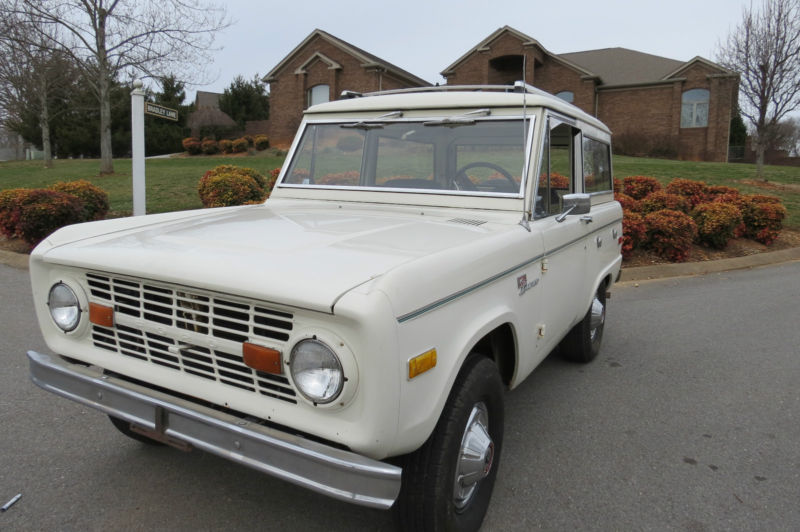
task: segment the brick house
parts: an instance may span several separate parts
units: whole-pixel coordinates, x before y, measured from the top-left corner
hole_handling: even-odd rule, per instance
[[[730,120],[735,111],[738,94],[738,75],[700,56],[684,62],[622,48],[613,48],[564,54],[552,54],[534,39],[506,25],[497,30],[441,72],[449,84],[508,84],[523,78],[530,84],[561,97],[602,120],[611,128],[618,151],[640,155],[657,155],[690,160],[727,161]]]
[[[270,85],[270,142],[272,146],[288,148],[300,123],[303,110],[314,104],[337,99],[343,90],[365,92],[431,85],[428,82],[390,63],[317,28],[309,35],[262,79]]]

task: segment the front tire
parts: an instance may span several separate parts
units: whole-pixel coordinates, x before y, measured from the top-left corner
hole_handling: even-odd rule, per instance
[[[571,330],[561,343],[560,350],[562,356],[569,361],[581,363],[588,363],[595,359],[600,350],[606,315],[606,295],[605,284],[601,283],[584,318]]]
[[[498,468],[503,436],[503,386],[496,366],[492,360],[479,355],[473,355],[468,358],[458,376],[434,431],[422,447],[405,458],[401,490],[396,509],[402,530],[435,531],[478,531],[487,510]]]

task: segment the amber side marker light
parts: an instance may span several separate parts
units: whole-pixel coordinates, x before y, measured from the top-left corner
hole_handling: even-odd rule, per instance
[[[96,325],[106,327],[113,327],[114,321],[114,311],[112,307],[109,307],[95,303],[89,303],[89,316],[90,322]]]
[[[256,370],[278,375],[282,374],[281,352],[277,350],[249,343],[243,343],[243,358],[246,365]]]
[[[408,376],[409,380],[435,367],[437,362],[437,354],[435,349],[432,349],[409,360],[409,371]]]

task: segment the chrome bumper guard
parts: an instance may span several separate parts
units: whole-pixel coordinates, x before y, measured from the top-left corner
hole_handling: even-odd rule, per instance
[[[177,398],[103,374],[96,368],[67,363],[60,358],[28,350],[32,381],[41,388],[163,435],[287,481],[343,501],[374,508],[387,509],[393,504],[400,490],[401,468],[346,451],[315,442]]]

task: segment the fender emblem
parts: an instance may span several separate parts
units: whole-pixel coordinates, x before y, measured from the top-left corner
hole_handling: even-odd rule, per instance
[[[539,277],[529,283],[527,279],[527,274],[523,274],[517,278],[517,285],[519,292],[519,296],[521,296],[530,289],[538,285]]]

